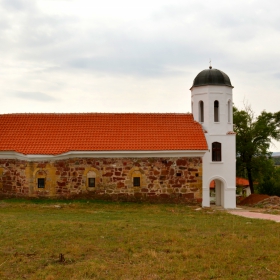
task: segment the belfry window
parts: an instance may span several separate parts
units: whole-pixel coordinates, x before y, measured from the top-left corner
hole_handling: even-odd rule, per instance
[[[214,122],[219,122],[219,101],[215,100],[217,101],[214,101]]]
[[[232,122],[231,121],[231,102],[232,101],[228,100],[228,123]]]
[[[221,147],[221,143],[217,142],[213,142],[212,145],[212,161],[220,161],[222,160]]]
[[[203,101],[199,101],[199,122],[204,122],[204,105]]]

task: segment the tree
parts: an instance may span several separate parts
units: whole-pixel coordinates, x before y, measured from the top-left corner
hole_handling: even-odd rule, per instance
[[[273,157],[274,164],[276,165],[280,165],[280,157]]]
[[[279,167],[273,166],[274,168],[269,173],[265,174],[261,180],[258,185],[258,189],[259,193],[263,194],[280,196],[280,169]]]
[[[236,133],[236,146],[237,168],[237,174],[248,178],[251,192],[254,193],[254,186],[253,182],[261,179],[266,174],[267,174],[271,167],[271,154],[269,150],[272,140],[280,140],[280,112],[274,113],[269,113],[264,111],[256,118],[250,106],[246,105],[244,110],[238,110],[235,106],[233,109],[233,114],[234,130]]]

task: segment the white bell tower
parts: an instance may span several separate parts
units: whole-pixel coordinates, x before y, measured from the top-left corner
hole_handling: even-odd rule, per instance
[[[195,120],[200,123],[205,131],[205,134],[208,145],[208,151],[203,158],[203,175],[202,198],[202,207],[210,207],[210,185],[211,181],[215,180],[215,201],[216,205],[220,205],[226,208],[236,208],[236,168],[235,164],[236,154],[235,134],[233,131],[233,113],[232,109],[233,105],[232,92],[233,87],[229,78],[225,73],[217,69],[213,69],[210,65],[209,69],[200,72],[196,77],[191,88],[192,102],[192,112]]]

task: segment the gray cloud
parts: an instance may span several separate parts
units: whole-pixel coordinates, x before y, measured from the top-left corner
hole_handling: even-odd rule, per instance
[[[45,93],[39,92],[30,92],[18,91],[14,91],[16,92],[11,92],[11,95],[16,97],[18,98],[30,100],[44,102],[50,102],[58,99],[56,98],[55,98]]]
[[[68,16],[46,15],[36,7],[33,1],[4,0],[4,7],[12,6],[22,10],[10,27],[9,32],[0,32],[1,39],[4,44],[0,48],[4,51],[6,56],[10,54],[19,61],[23,62],[28,61],[39,65],[47,63],[64,71],[72,69],[106,73],[152,77],[177,75],[181,71],[175,68],[187,68],[191,65],[203,65],[207,67],[208,59],[212,58],[214,65],[223,65],[225,61],[234,68],[240,68],[242,64],[246,64],[249,71],[261,71],[274,68],[276,63],[280,68],[280,63],[275,61],[275,55],[261,50],[265,46],[264,37],[260,28],[268,19],[267,10],[263,11],[251,4],[241,10],[240,3],[227,9],[228,2],[220,6],[203,4],[199,1],[190,1],[186,6],[170,5],[164,7],[148,19],[149,31],[141,26],[141,22],[137,22],[130,26],[126,24],[115,27],[108,27],[103,22],[93,18],[94,28],[90,26],[83,26],[80,19]],[[277,25],[275,21],[271,20],[273,27]],[[253,44],[251,50],[247,49],[249,44]],[[259,12],[261,20],[256,17]],[[253,41],[258,40],[259,46]],[[271,18],[275,18],[275,12]]]
[[[32,5],[34,1],[26,0],[2,0],[0,3],[3,7],[9,11],[20,11],[25,10],[28,6],[29,8],[31,3]]]
[[[2,0],[2,5],[7,9],[15,10],[15,11],[24,9],[25,6],[23,1],[21,0]]]
[[[114,39],[110,38],[110,45],[114,46],[114,50],[111,52],[103,56],[99,56],[89,55],[85,57],[81,54],[72,59],[67,62],[68,66],[80,69],[120,74],[145,76],[178,75],[181,71],[175,70],[177,67],[182,67],[192,64],[203,64],[207,67],[209,53],[202,49],[193,47],[187,42],[179,42],[175,43],[168,40],[160,39],[155,39],[155,41],[132,41],[128,38],[124,39],[125,44],[117,44]],[[212,51],[212,57],[219,56],[221,60],[225,56],[217,50],[218,51]]]
[[[209,2],[193,0],[181,5],[170,4],[162,7],[152,12],[149,18],[114,25],[114,18],[111,25],[101,18],[93,18],[85,24],[82,18],[63,14],[50,15],[39,9],[35,1],[21,0],[1,0],[0,5],[0,37],[1,41],[0,54],[2,58],[9,58],[6,63],[15,67],[27,67],[35,75],[40,75],[45,72],[52,72],[54,76],[58,72],[78,71],[107,73],[111,75],[125,75],[139,77],[153,77],[182,75],[185,71],[196,68],[201,70],[201,66],[207,68],[209,58],[213,59],[213,67],[238,71],[245,69],[249,73],[273,71],[280,68],[280,60],[274,59],[280,55],[279,32],[278,2],[272,0],[269,6],[264,4],[260,1],[249,1],[222,2],[218,1]]]
[[[276,73],[275,72],[274,77],[279,80],[280,80],[280,72]]]
[[[70,9],[64,9],[63,5],[69,5],[68,1],[52,0],[0,0],[0,55],[1,59],[0,80],[2,107],[5,112],[14,111],[59,111],[92,110],[101,111],[116,111],[119,105],[122,111],[141,111],[147,109],[147,102],[140,104],[144,93],[151,98],[155,92],[155,100],[150,102],[149,110],[169,111],[176,110],[185,112],[190,104],[179,101],[186,97],[185,91],[197,73],[208,67],[208,62],[211,57],[213,67],[225,71],[230,77],[235,88],[234,98],[237,105],[246,97],[257,112],[265,108],[269,111],[279,110],[278,103],[270,100],[277,100],[277,94],[280,83],[280,40],[280,21],[279,12],[280,4],[278,0],[270,0],[269,3],[262,0],[245,1],[241,0],[229,1],[214,0],[210,1],[195,0],[159,1],[152,5],[148,5],[137,14],[134,4],[127,5],[127,18],[123,10],[115,13],[101,9],[102,13],[98,15],[98,5],[89,0],[70,0],[76,4],[77,12]],[[84,17],[84,9],[79,10],[78,4],[88,7],[89,13]],[[175,99],[178,103],[171,105]],[[61,107],[60,99],[65,106]],[[135,13],[135,18],[129,13]],[[55,93],[54,97],[48,93]],[[269,91],[270,98],[266,98]]]

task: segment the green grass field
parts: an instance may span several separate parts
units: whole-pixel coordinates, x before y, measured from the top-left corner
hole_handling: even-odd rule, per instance
[[[224,211],[214,211],[210,209],[198,210],[193,206],[158,204],[114,203],[106,202],[60,201],[40,200],[36,201],[16,200],[1,200],[0,205],[0,279],[44,279],[48,280],[67,279],[199,279],[280,279],[280,225],[274,222],[248,219],[228,214]]]

